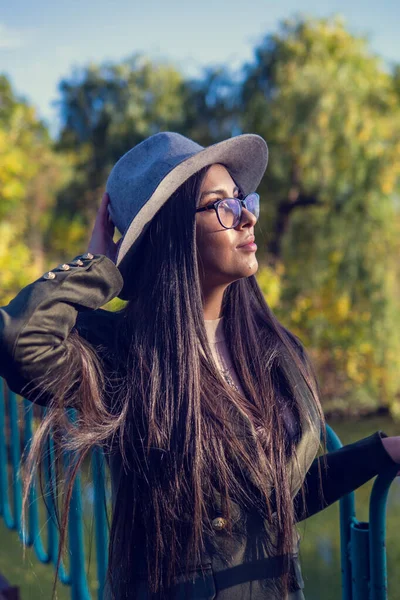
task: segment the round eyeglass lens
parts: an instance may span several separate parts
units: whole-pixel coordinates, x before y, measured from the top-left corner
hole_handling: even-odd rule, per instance
[[[246,207],[258,220],[260,212],[259,195],[256,193],[252,193],[247,196],[245,200]]]
[[[240,210],[240,206],[239,202],[234,199],[224,199],[218,206],[218,215],[220,219],[221,223],[224,227],[229,228],[235,227],[239,224]]]

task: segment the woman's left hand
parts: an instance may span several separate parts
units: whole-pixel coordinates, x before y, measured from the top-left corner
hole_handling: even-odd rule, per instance
[[[382,442],[385,449],[394,462],[398,463],[400,466],[400,436],[390,437],[382,438]],[[400,475],[400,470],[397,474]]]

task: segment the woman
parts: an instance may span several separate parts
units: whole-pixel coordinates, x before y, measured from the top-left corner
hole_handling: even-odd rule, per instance
[[[8,306],[0,309],[0,372],[12,390],[48,407],[47,415],[36,434],[27,465],[31,480],[43,443],[50,428],[60,444],[78,452],[77,468],[94,444],[102,444],[109,460],[112,479],[113,515],[110,536],[107,598],[124,599],[298,599],[303,598],[295,523],[318,511],[400,460],[400,437],[389,438],[380,432],[325,457],[316,458],[324,422],[315,379],[301,343],[277,321],[269,309],[256,282],[257,262],[253,231],[259,215],[259,198],[255,191],[266,169],[268,153],[264,139],[254,135],[241,135],[205,149],[177,133],[162,133],[152,136],[125,154],[112,169],[87,252],[56,268],[22,290]],[[99,308],[116,295],[128,302],[122,310],[113,313]],[[78,409],[78,421],[72,427],[65,415],[68,406]],[[113,242],[114,226],[123,234],[119,244]]]

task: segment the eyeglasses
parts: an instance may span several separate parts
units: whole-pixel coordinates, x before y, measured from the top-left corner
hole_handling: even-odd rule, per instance
[[[258,219],[260,211],[260,196],[254,192],[242,199],[236,198],[226,198],[218,200],[202,208],[196,209],[195,213],[213,209],[216,211],[219,222],[223,228],[229,229],[237,227],[241,221],[242,211],[242,207],[246,208],[249,211]]]

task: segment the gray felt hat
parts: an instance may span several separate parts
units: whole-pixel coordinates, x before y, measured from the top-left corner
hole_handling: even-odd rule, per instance
[[[110,197],[109,211],[113,222],[123,237],[118,250],[116,263],[123,277],[128,274],[129,258],[134,251],[152,219],[173,193],[189,178],[204,167],[217,163],[223,164],[229,171],[232,177],[245,195],[256,190],[266,169],[268,160],[268,150],[266,142],[260,136],[252,134],[239,135],[205,148],[180,134],[171,132],[162,132],[149,137],[122,156],[112,169],[106,185],[106,190]],[[123,289],[118,296],[123,299],[127,299]]]

